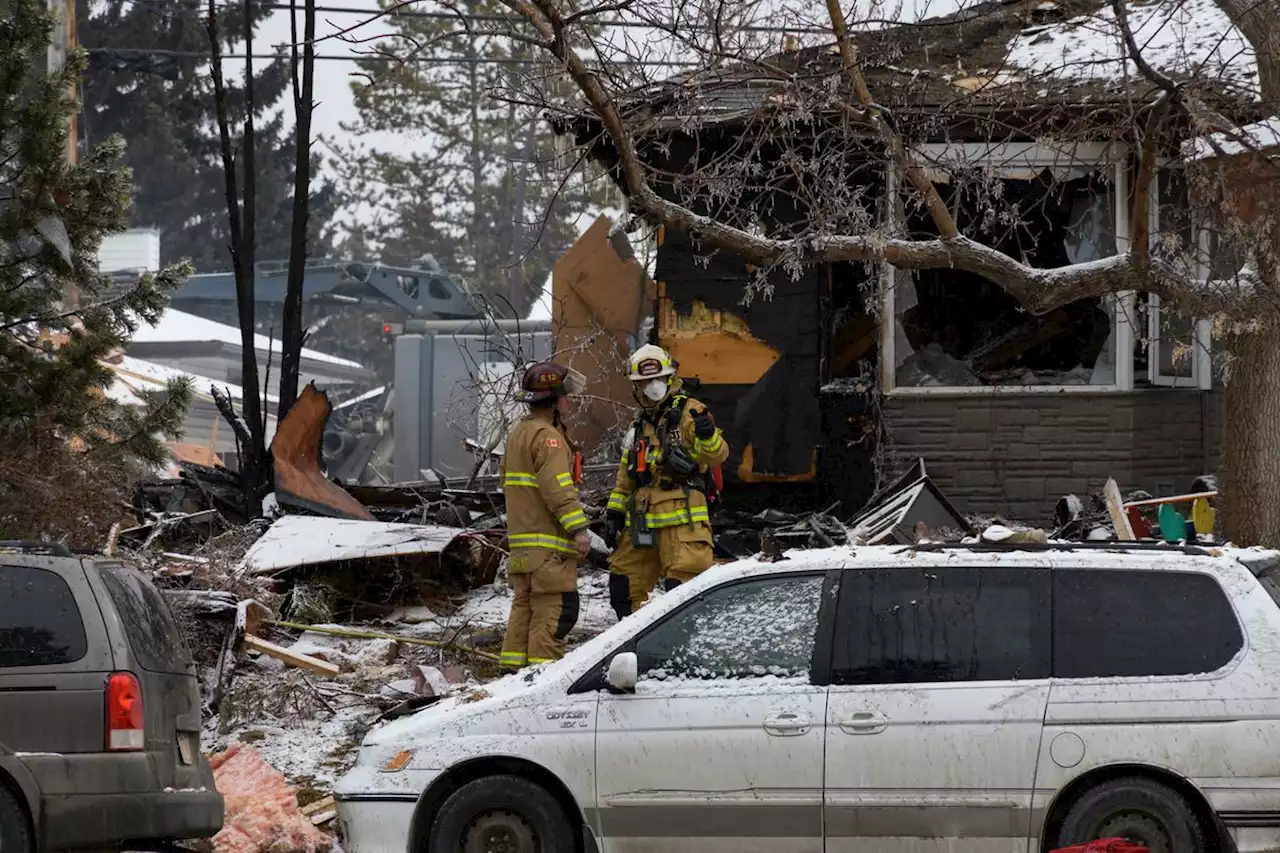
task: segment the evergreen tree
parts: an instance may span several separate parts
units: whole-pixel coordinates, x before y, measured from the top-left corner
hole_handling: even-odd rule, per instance
[[[583,177],[564,182],[551,135],[534,108],[506,102],[494,93],[517,91],[521,76],[531,74],[536,66],[522,62],[541,58],[535,47],[489,32],[474,20],[414,15],[412,10],[383,19],[399,35],[380,46],[399,58],[367,58],[358,65],[371,84],[352,83],[360,121],[343,128],[360,139],[339,164],[344,201],[376,210],[377,223],[371,235],[383,243],[382,261],[404,265],[427,253],[501,306],[505,299],[521,314],[536,296],[555,261],[577,239],[576,219],[589,200]],[[495,0],[462,0],[455,9],[462,16],[507,15],[510,10]],[[428,143],[430,150],[388,150],[377,143],[390,135]]]
[[[68,122],[77,107],[70,93],[84,66],[84,53],[75,51],[59,73],[44,73],[54,21],[47,0],[9,0],[0,21],[0,275],[0,529],[6,537],[66,536],[79,544],[101,545],[101,535],[119,516],[117,499],[143,464],[158,464],[168,459],[161,437],[177,436],[191,392],[186,382],[171,382],[166,392],[150,395],[141,408],[121,405],[108,394],[114,376],[102,361],[123,346],[139,322],[154,322],[188,269],[174,266],[117,293],[98,271],[97,249],[104,234],[121,231],[128,222],[131,175],[118,162],[124,142],[109,137],[74,165],[68,162]]]
[[[199,272],[231,270],[224,188],[214,113],[214,100],[207,68],[209,49],[203,0],[82,0],[78,5],[78,38],[91,57],[83,83],[84,132],[89,142],[119,133],[128,144],[124,162],[133,169],[137,184],[133,225],[162,227],[161,253],[165,264],[189,257]],[[255,94],[257,108],[257,256],[261,261],[289,259],[294,150],[293,131],[286,124],[293,111],[275,109],[289,87],[289,66],[284,58],[270,63],[256,63]],[[333,187],[313,179],[309,221],[310,255],[323,256],[331,249],[324,236],[337,207]],[[218,32],[237,42],[244,34],[244,3],[223,3]],[[242,88],[229,86],[228,101],[232,126],[243,125],[245,102]],[[252,0],[252,17],[255,25],[273,12],[269,0]],[[268,52],[268,47],[255,40],[254,53]],[[238,63],[228,59],[225,69],[230,76]]]

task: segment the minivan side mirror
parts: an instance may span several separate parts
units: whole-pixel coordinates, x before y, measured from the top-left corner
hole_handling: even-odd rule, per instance
[[[622,652],[612,657],[606,678],[606,683],[612,688],[619,691],[630,691],[634,690],[638,680],[638,658],[634,652]]]

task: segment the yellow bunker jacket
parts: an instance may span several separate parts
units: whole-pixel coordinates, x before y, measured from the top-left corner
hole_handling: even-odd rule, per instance
[[[677,387],[655,413],[642,412],[636,423],[630,442],[624,447],[613,490],[608,499],[607,509],[627,513],[627,525],[632,525],[632,497],[636,511],[643,512],[648,528],[659,528],[710,521],[705,490],[710,470],[728,459],[730,449],[718,427],[712,437],[702,441],[695,436],[693,414],[705,408],[702,403],[686,395]],[[677,441],[697,465],[693,485],[672,475],[663,465],[663,457]],[[672,410],[680,413],[673,429],[669,429]]]
[[[510,553],[508,571],[514,573],[534,572],[551,554],[577,554],[572,535],[589,527],[573,476],[572,452],[566,436],[556,422],[553,410],[535,410],[515,424],[509,435],[500,469],[505,499]]]

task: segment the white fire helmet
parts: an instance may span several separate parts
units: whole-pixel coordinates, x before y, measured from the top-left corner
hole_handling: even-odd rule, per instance
[[[629,379],[638,382],[676,375],[678,365],[664,349],[652,344],[647,344],[634,351],[629,360]]]

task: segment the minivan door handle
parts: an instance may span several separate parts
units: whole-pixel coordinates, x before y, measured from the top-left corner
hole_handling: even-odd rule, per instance
[[[877,714],[869,712],[859,712],[839,722],[839,727],[844,733],[854,735],[865,735],[882,733],[887,727],[887,719]]]
[[[811,725],[811,718],[806,712],[778,712],[769,715],[765,718],[763,728],[771,735],[782,737],[805,735],[809,730]]]

